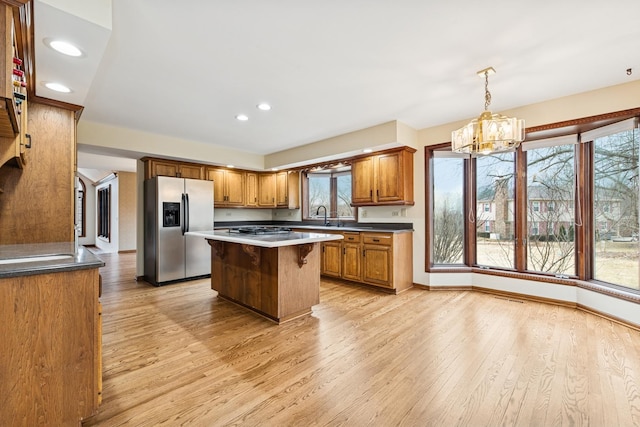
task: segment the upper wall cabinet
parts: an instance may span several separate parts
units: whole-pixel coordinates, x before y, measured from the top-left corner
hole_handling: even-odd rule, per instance
[[[299,208],[299,199],[300,177],[299,171],[281,171],[276,173],[276,205],[280,208],[295,209]]]
[[[164,176],[197,179],[204,179],[204,166],[202,165],[184,163],[167,160],[143,158],[142,160],[145,162],[145,179],[149,179],[158,176]]]
[[[416,150],[409,147],[391,150],[379,154],[354,159],[351,164],[352,172],[352,206],[399,205],[414,205],[413,182],[413,155]]]
[[[26,84],[24,78],[24,71],[22,67],[22,60],[19,56],[18,47],[16,41],[16,35],[13,16],[13,8],[8,5],[0,3],[0,44],[3,48],[3,52],[0,55],[0,136],[5,137],[13,137],[20,132],[20,104],[26,97]]]
[[[21,168],[26,164],[25,149],[30,147],[27,132],[27,124],[26,79],[17,39],[19,29],[14,22],[14,14],[19,10],[0,2],[0,44],[3,48],[0,54],[0,167],[5,164],[12,164]]]
[[[214,182],[214,204],[217,206],[243,206],[245,203],[245,185],[246,173],[242,171],[208,167],[207,170],[207,179]]]

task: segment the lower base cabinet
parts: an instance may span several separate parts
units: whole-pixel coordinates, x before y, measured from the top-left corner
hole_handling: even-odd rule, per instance
[[[79,425],[82,420],[94,415],[101,400],[101,309],[99,298],[99,273],[97,268],[16,277],[0,278],[0,323],[4,329],[0,354],[0,424],[9,426],[20,425],[30,426],[41,425],[60,426]]]
[[[413,286],[413,273],[412,232],[395,233],[375,232],[342,232],[344,239],[340,241],[323,242],[322,246],[321,275],[338,278],[384,288],[397,293],[407,289]]]

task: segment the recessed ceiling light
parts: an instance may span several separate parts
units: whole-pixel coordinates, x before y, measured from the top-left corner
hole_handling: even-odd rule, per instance
[[[57,92],[66,93],[70,93],[71,89],[64,85],[59,83],[52,82],[48,82],[44,85],[48,88]]]
[[[279,168],[275,167],[270,170],[274,171],[278,171],[278,169]]]
[[[240,121],[246,121],[248,120],[248,116],[244,114],[238,114],[237,116],[236,114],[236,119]]]
[[[364,152],[362,153],[371,153],[373,150],[369,148],[361,150]]]
[[[265,103],[261,103],[257,105],[257,108],[263,111],[267,111],[271,110],[272,107],[269,104]]]
[[[227,164],[229,165],[226,165],[226,167],[230,168],[234,168],[235,166],[231,164]]]
[[[61,40],[57,40],[48,38],[44,40],[45,44],[58,52],[68,56],[77,57],[85,56],[79,48],[72,44],[68,42]]]

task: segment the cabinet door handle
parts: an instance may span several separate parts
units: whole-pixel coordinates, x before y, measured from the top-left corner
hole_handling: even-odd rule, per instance
[[[349,237],[348,240],[354,240],[354,238],[353,237]]]
[[[373,242],[378,242],[381,240],[377,239],[373,239]]]
[[[26,145],[25,143],[25,148],[29,148],[29,150],[32,146],[32,142],[31,135],[29,134],[25,134],[26,140],[27,138],[29,142]]]
[[[363,257],[366,256],[366,250],[363,249],[363,254],[362,252]]]

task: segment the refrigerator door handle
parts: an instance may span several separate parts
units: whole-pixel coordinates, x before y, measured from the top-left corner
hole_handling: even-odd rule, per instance
[[[188,232],[189,230],[189,218],[190,214],[189,209],[189,194],[187,193],[183,196],[185,196],[186,203],[185,204],[185,232]]]
[[[181,193],[181,207],[182,213],[181,211],[182,218],[180,226],[181,228],[181,234],[184,235],[186,231],[186,200],[185,193]]]

